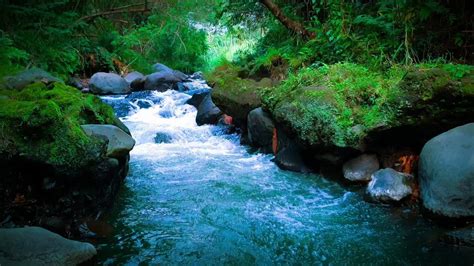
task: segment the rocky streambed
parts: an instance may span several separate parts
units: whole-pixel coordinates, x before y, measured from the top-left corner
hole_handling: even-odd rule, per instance
[[[239,92],[208,86],[200,74],[189,76],[156,63],[153,73],[147,76],[134,72],[124,77],[111,73],[97,73],[86,83],[71,82],[77,89],[65,85],[44,71],[31,70],[8,79],[0,97],[3,140],[0,144],[1,163],[7,173],[0,183],[0,188],[5,194],[1,207],[1,227],[17,227],[25,225],[39,225],[66,236],[94,241],[99,250],[98,261],[106,264],[129,263],[205,263],[209,262],[236,263],[296,263],[393,262],[399,264],[427,262],[461,263],[472,261],[472,242],[473,192],[474,124],[468,124],[472,109],[466,108],[470,91],[465,89],[462,100],[451,99],[451,104],[440,104],[432,116],[421,114],[420,122],[437,121],[428,131],[412,126],[378,127],[371,131],[360,129],[359,143],[342,146],[323,142],[311,143],[275,109],[269,108],[256,92],[247,88]],[[469,78],[457,83],[442,83],[450,89],[470,88]],[[96,221],[113,225],[114,233],[101,234]],[[272,86],[272,80],[249,81],[256,88]],[[440,99],[435,96],[412,101],[420,105]],[[415,140],[402,142],[408,130],[413,130]],[[455,116],[440,116],[454,106]],[[125,187],[114,200],[130,168]],[[89,93],[102,95],[102,101]],[[101,101],[113,106],[113,111]]]

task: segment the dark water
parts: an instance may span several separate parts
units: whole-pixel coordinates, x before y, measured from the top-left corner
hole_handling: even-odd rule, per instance
[[[106,219],[114,227],[114,234],[98,243],[98,262],[107,265],[127,264],[218,265],[225,264],[246,265],[295,264],[299,265],[330,264],[393,264],[397,265],[412,264],[440,265],[449,264],[472,265],[474,261],[472,249],[454,247],[440,243],[438,239],[442,231],[409,209],[388,207],[364,202],[362,193],[363,189],[347,188],[316,175],[305,175],[280,170],[271,162],[272,156],[250,153],[240,145],[236,135],[223,135],[219,127],[211,126],[197,127],[194,121],[197,110],[183,103],[191,96],[181,93],[168,91],[164,93],[150,92],[133,95],[129,97],[105,97],[105,101],[113,105],[138,142],[131,154],[130,173],[111,215]],[[169,143],[154,143],[158,133],[157,142],[164,141]]]

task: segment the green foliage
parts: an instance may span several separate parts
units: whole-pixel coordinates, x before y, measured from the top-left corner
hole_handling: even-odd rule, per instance
[[[21,65],[23,65],[28,58],[28,53],[13,46],[13,41],[6,36],[0,32],[0,62],[2,62],[0,65],[0,78],[18,71],[21,70]]]
[[[149,73],[152,64],[159,62],[169,66],[173,68],[188,72],[197,71],[204,64],[203,57],[207,50],[206,35],[203,31],[193,28],[189,25],[182,25],[174,21],[170,21],[161,23],[156,17],[151,17],[149,23],[132,30],[116,39],[113,43],[115,47],[115,53],[122,59],[130,64],[133,69]]]
[[[0,156],[24,156],[33,160],[43,160],[59,169],[66,171],[71,169],[78,169],[95,160],[100,159],[105,146],[103,141],[87,136],[80,127],[81,124],[92,123],[101,123],[114,124],[115,119],[112,109],[95,96],[83,94],[76,89],[57,82],[51,86],[47,86],[42,83],[35,83],[20,90],[0,90],[0,134],[1,138],[0,145]]]

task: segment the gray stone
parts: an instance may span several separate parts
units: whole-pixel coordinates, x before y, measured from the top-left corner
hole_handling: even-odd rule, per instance
[[[221,111],[213,102],[210,94],[207,94],[202,101],[197,109],[199,109],[198,110],[196,118],[196,122],[200,127],[200,125],[209,124],[215,124],[219,121],[220,117],[224,114]]]
[[[90,91],[95,94],[103,95],[112,94],[125,94],[130,93],[130,87],[126,80],[117,74],[112,73],[98,72],[93,75],[90,80],[89,87]]]
[[[170,89],[174,89],[177,83],[183,80],[175,76],[173,72],[169,72],[163,71],[161,72],[157,72],[149,75],[145,77],[144,88],[146,90],[152,90],[165,91]]]
[[[129,73],[123,78],[128,82],[126,83],[130,84],[135,81],[135,80],[144,78],[144,75],[142,73],[135,71]]]
[[[0,229],[0,265],[76,265],[84,262],[90,259],[98,253],[92,244],[69,240],[47,230],[39,227],[26,227],[24,228]]]
[[[4,83],[8,89],[21,89],[30,84],[37,82],[42,82],[46,84],[57,82],[61,82],[61,80],[53,76],[49,73],[41,69],[37,68],[26,70],[18,74],[13,76],[9,76],[4,78]]]
[[[113,125],[86,124],[81,126],[85,132],[89,135],[97,135],[106,137],[108,139],[107,152],[107,156],[113,158],[121,158],[127,155],[133,148],[135,144],[135,140],[129,135],[125,132],[119,128]]]
[[[474,123],[470,123],[462,126],[457,127],[435,137],[426,143],[421,152],[419,164],[419,179],[421,195],[424,207],[435,213],[443,216],[457,218],[474,216]]]
[[[413,182],[413,177],[407,174],[402,173],[398,172],[393,169],[389,168],[385,168],[378,171],[373,174],[367,188],[367,192],[373,199],[384,202],[399,201],[404,198],[412,194],[412,189],[411,185]]]
[[[273,135],[275,127],[274,123],[269,114],[260,107],[251,111],[248,115],[247,121],[248,123],[248,137],[251,145],[260,148],[262,148],[263,152],[270,153],[272,152],[272,147]]]
[[[172,69],[165,65],[160,63],[157,63],[152,66],[152,67],[155,73],[156,72],[173,72],[173,69]]]
[[[370,181],[373,173],[377,171],[380,167],[378,159],[376,155],[372,154],[364,154],[350,160],[343,165],[343,174],[345,178],[351,181]]]

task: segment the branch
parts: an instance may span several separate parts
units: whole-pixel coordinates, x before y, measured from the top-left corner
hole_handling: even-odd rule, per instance
[[[265,6],[266,6],[269,11],[289,30],[301,35],[310,39],[314,39],[316,37],[314,32],[311,32],[306,29],[302,24],[287,17],[275,3],[271,0],[258,0]]]

